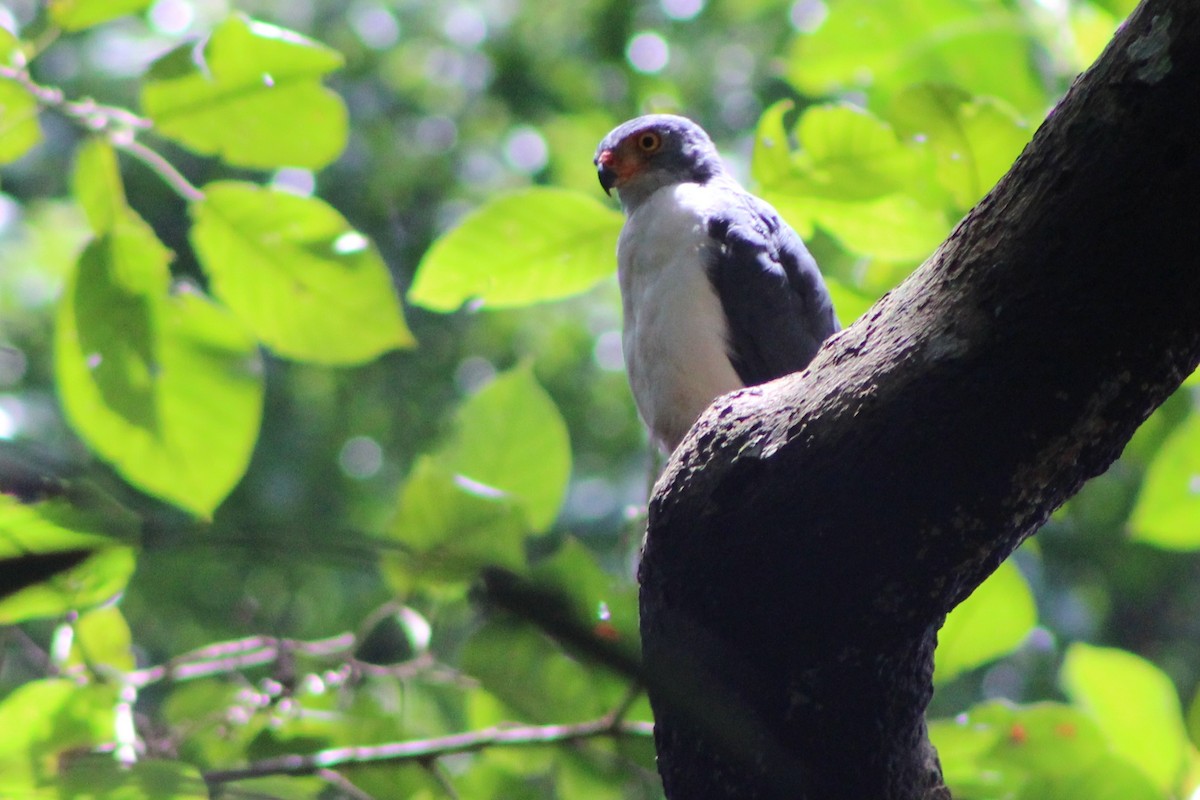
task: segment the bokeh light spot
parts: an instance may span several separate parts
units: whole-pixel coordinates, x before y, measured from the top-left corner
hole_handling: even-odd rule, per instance
[[[618,372],[624,369],[624,362],[621,332],[617,330],[610,330],[602,333],[597,337],[593,351],[593,358],[598,367],[606,371],[613,372]]]
[[[459,5],[452,9],[446,17],[443,26],[443,31],[450,40],[463,47],[474,48],[481,44],[487,37],[488,29],[486,20],[477,8],[467,5]]]
[[[689,20],[697,16],[703,9],[705,4],[705,0],[661,0],[661,4],[664,12],[668,17],[678,20]]]
[[[195,19],[195,7],[186,0],[158,0],[151,8],[148,15],[151,26],[160,33],[168,35],[178,35],[186,32]]]
[[[376,50],[383,50],[392,46],[398,41],[400,33],[400,24],[390,10],[378,3],[356,3],[348,12],[348,20],[355,33],[366,47]]]
[[[367,436],[355,436],[346,441],[340,451],[338,461],[340,467],[345,474],[352,478],[361,480],[370,478],[376,475],[382,467],[383,461],[382,447],[372,438]]]
[[[653,32],[643,32],[637,34],[630,40],[626,53],[628,60],[635,70],[647,74],[659,73],[669,63],[669,49],[666,40],[658,34]]]
[[[549,152],[546,141],[536,129],[526,126],[522,126],[515,129],[507,138],[505,144],[505,159],[512,168],[527,174],[533,174],[541,170],[547,164]]]
[[[316,186],[314,173],[309,170],[297,168],[284,168],[277,171],[272,178],[271,187],[299,196],[308,197],[314,193]]]
[[[798,0],[790,7],[789,18],[792,25],[798,32],[809,33],[816,31],[823,23],[828,15],[828,8],[823,0]]]

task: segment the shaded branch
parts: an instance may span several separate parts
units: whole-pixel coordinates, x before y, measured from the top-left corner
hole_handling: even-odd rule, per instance
[[[356,658],[354,654],[359,642],[355,634],[347,632],[324,639],[309,641],[279,638],[261,635],[207,645],[177,657],[166,663],[132,671],[124,676],[124,683],[139,689],[163,681],[180,682],[227,674],[278,663],[292,655],[298,654],[318,659],[332,659],[348,665],[355,673],[400,678],[408,678],[422,675],[457,682],[464,680],[458,672],[439,663],[430,652],[423,652],[412,658],[395,664],[375,664]]]
[[[425,762],[454,754],[478,751],[489,747],[504,746],[508,747],[539,746],[580,742],[596,738],[644,738],[652,736],[653,726],[648,722],[622,720],[613,713],[597,720],[582,723],[532,726],[499,726],[441,737],[360,747],[333,748],[306,755],[291,755],[261,760],[240,768],[208,771],[203,777],[210,786],[243,779],[273,775],[309,775],[324,770],[384,763]]]

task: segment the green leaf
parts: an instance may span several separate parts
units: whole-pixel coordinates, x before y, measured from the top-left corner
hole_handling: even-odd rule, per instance
[[[155,131],[203,155],[218,155],[233,165],[263,168],[290,166],[318,169],[334,160],[343,151],[347,136],[347,110],[339,96],[319,83],[322,76],[341,67],[344,59],[337,51],[293,32],[234,14],[218,26],[202,49],[203,63],[197,63],[192,45],[183,45],[154,63],[140,96],[145,113],[155,122]]]
[[[501,375],[468,400],[456,411],[451,435],[437,451],[419,458],[401,490],[398,509],[390,534],[405,545],[406,555],[389,561],[388,576],[399,590],[409,586],[414,575],[457,581],[470,579],[485,565],[521,569],[525,563],[524,539],[527,535],[545,530],[555,520],[565,496],[570,474],[570,446],[565,423],[549,395],[540,386],[527,365]]]
[[[757,125],[750,173],[757,185],[758,194],[770,202],[783,219],[806,241],[814,235],[813,221],[802,182],[797,179],[797,170],[788,142],[788,135],[784,123],[784,117],[792,107],[791,101],[776,102],[762,114]]]
[[[640,651],[637,586],[630,581],[621,579],[603,570],[590,550],[574,537],[568,538],[553,556],[538,563],[532,572],[531,579],[537,584],[570,599],[573,605],[572,611],[578,620],[592,621],[594,634],[603,639],[628,645],[634,653]]]
[[[1065,776],[1037,776],[1026,784],[1017,796],[1017,800],[1168,800],[1172,796],[1159,789],[1136,767],[1118,756],[1106,755],[1083,771]]]
[[[793,208],[800,209],[819,226],[836,238],[851,252],[887,261],[919,261],[928,257],[951,231],[951,223],[941,210],[928,207],[905,194],[893,194],[878,199],[858,202],[793,197],[790,202]]]
[[[491,565],[519,568],[524,562],[523,540],[530,530],[520,505],[501,491],[477,483],[455,473],[433,456],[419,458],[401,490],[397,515],[391,527],[391,535],[405,545],[404,557],[389,559],[385,569],[394,586],[401,590],[409,586],[414,578],[459,581],[472,579],[481,567]]]
[[[784,120],[785,115],[795,107],[791,100],[780,100],[762,112],[756,127],[755,140],[751,163],[751,176],[759,186],[772,186],[791,178],[794,170],[794,165]]]
[[[210,276],[213,293],[238,315],[263,343],[284,357],[327,364],[353,364],[367,361],[394,347],[410,346],[414,341],[403,320],[387,267],[373,245],[334,209],[320,200],[239,182],[219,182],[205,186],[205,199],[194,204],[191,241],[206,273]]]
[[[616,243],[622,224],[622,215],[585,194],[550,188],[531,188],[496,198],[465,217],[460,224],[437,240],[423,258],[408,297],[410,302],[437,311],[453,311],[469,301],[490,308],[516,307],[563,298],[585,291],[614,272]]]
[[[497,619],[486,623],[472,635],[464,647],[461,660],[461,668],[523,719],[535,722],[563,722],[597,717],[614,707],[625,690],[624,684],[602,669],[568,657],[547,637],[523,623]],[[479,715],[480,706],[476,706],[471,723],[477,726],[496,724],[511,718],[511,714],[499,713],[496,717],[486,718]]]
[[[553,523],[565,497],[571,470],[570,444],[565,422],[553,401],[537,381],[530,366],[526,365],[502,374],[465,402],[455,415],[453,433],[438,455],[440,462],[450,470],[473,481],[497,490],[520,504],[534,532],[544,531]]]
[[[72,651],[68,663],[72,665],[88,666],[94,668],[101,674],[130,671],[136,667],[132,646],[132,636],[129,626],[119,608],[111,605],[89,611],[81,615],[76,622]]]
[[[0,703],[0,790],[6,785],[46,781],[55,777],[60,759],[76,749],[93,747],[112,740],[115,710],[119,688],[114,684],[80,686],[65,679],[44,679],[20,685]]]
[[[1006,173],[1031,137],[1032,131],[1009,105],[994,98],[972,96],[956,87],[940,84],[922,84],[903,91],[894,100],[889,115],[901,134],[930,149],[934,157],[938,182],[950,192],[958,208],[966,210],[972,206]]]
[[[207,785],[199,771],[193,765],[163,760],[144,760],[128,766],[119,763],[109,755],[95,755],[72,759],[58,784],[62,796],[83,800],[207,800],[210,796]]]
[[[975,95],[999,96],[1027,114],[1041,119],[1050,100],[1035,70],[1031,52],[1037,41],[1020,15],[1000,0],[926,0],[918,4],[906,0],[843,0],[829,5],[829,15],[815,32],[797,37],[788,64],[788,78],[803,93],[816,97],[853,89],[870,88],[874,93],[886,95],[908,85],[933,79],[952,83]]]
[[[1056,702],[1017,707],[997,700],[976,706],[951,720],[934,720],[929,725],[930,737],[938,751],[946,781],[956,797],[973,798],[1015,797],[1030,781],[1054,780],[1084,774],[1107,755],[1107,743],[1095,723],[1079,710]]]
[[[21,41],[11,32],[7,28],[0,27],[0,64],[8,66],[21,67],[25,66],[25,59]]]
[[[1177,550],[1192,550],[1200,548],[1200,413],[1192,412],[1168,437],[1158,450],[1147,470],[1128,523],[1132,538],[1160,547]]]
[[[14,81],[0,78],[0,164],[10,163],[18,159],[40,142],[42,137],[38,119],[39,108],[36,101],[24,87]]]
[[[210,514],[244,474],[257,435],[263,390],[260,360],[253,341],[230,314],[192,291],[166,295],[168,253],[144,223],[129,212],[122,222],[86,247],[60,301],[55,334],[57,383],[67,419],[93,449],[134,485],[201,516]]]
[[[900,142],[889,124],[863,109],[845,103],[811,106],[801,115],[795,132],[801,149],[795,162],[803,181],[802,193],[834,200],[867,200],[899,191],[912,181],[916,163],[912,152]]]
[[[154,0],[50,0],[49,7],[51,18],[55,24],[69,31],[77,31],[100,24],[125,15],[139,12],[149,7]]]
[[[1072,58],[1075,69],[1081,71],[1089,67],[1101,53],[1111,40],[1120,21],[1117,16],[1093,3],[1080,3],[1069,6],[1071,36],[1068,51]]]
[[[268,798],[272,800],[311,800],[325,796],[328,782],[316,776],[295,776],[279,775],[239,780],[217,796],[224,798]],[[208,800],[212,796],[207,793],[202,795],[203,800]],[[364,796],[374,797],[373,793]]]
[[[1005,655],[1020,646],[1037,621],[1035,604],[1031,590],[1018,569],[1010,562],[1005,562],[963,602],[949,614],[938,636],[938,647],[935,654],[935,682],[945,683],[962,673]]]
[[[92,231],[99,235],[106,233],[127,216],[128,208],[116,153],[110,144],[104,139],[94,137],[85,141],[77,152],[75,169],[73,173],[72,192],[83,209]]]
[[[83,510],[62,499],[24,505],[11,497],[0,494],[0,564],[33,556],[69,556],[63,570],[54,569],[45,579],[31,583],[23,577],[16,591],[4,591],[0,606],[0,624],[10,624],[30,619],[60,616],[71,610],[85,609],[109,601],[124,589],[135,567],[135,552],[129,545],[134,535],[133,522],[127,517],[109,510]]]
[[[1115,752],[1140,768],[1162,791],[1172,791],[1178,784],[1185,768],[1188,743],[1179,697],[1169,677],[1151,663],[1129,652],[1074,643],[1067,649],[1061,673],[1064,689],[1072,701],[1088,711],[1097,722]]]

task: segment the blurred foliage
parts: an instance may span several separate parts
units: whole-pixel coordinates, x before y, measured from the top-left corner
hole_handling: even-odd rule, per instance
[[[0,621],[0,794],[33,797],[659,798],[645,698],[587,653],[637,645],[635,561],[652,466],[620,369],[620,303],[611,276],[619,215],[602,201],[590,161],[595,143],[618,121],[646,110],[679,110],[703,122],[745,182],[770,199],[811,244],[846,324],[911,271],[1009,167],[1055,100],[1106,44],[1130,0],[793,0],[603,0],[553,5],[502,0],[242,0],[10,0],[0,5],[0,426]],[[938,653],[932,733],[957,798],[1162,798],[1186,796],[1200,781],[1200,590],[1196,379],[1149,419],[1116,465],[1086,488],[948,620]],[[500,609],[478,580],[502,567],[551,605],[526,615]],[[261,759],[314,753],[334,767],[305,775],[236,772]],[[398,743],[431,751],[410,761],[347,764],[342,750]],[[507,725],[512,744],[454,749],[445,737]],[[529,622],[553,618],[555,637]]]

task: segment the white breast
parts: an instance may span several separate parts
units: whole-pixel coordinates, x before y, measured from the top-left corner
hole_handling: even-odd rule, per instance
[[[709,192],[695,183],[662,188],[634,210],[624,226],[618,244],[619,279],[624,309],[623,348],[627,371],[638,410],[657,442],[669,450],[674,449],[700,413],[718,396],[744,386],[729,361],[726,348],[727,328],[724,313],[704,269],[711,241],[707,234]]]

